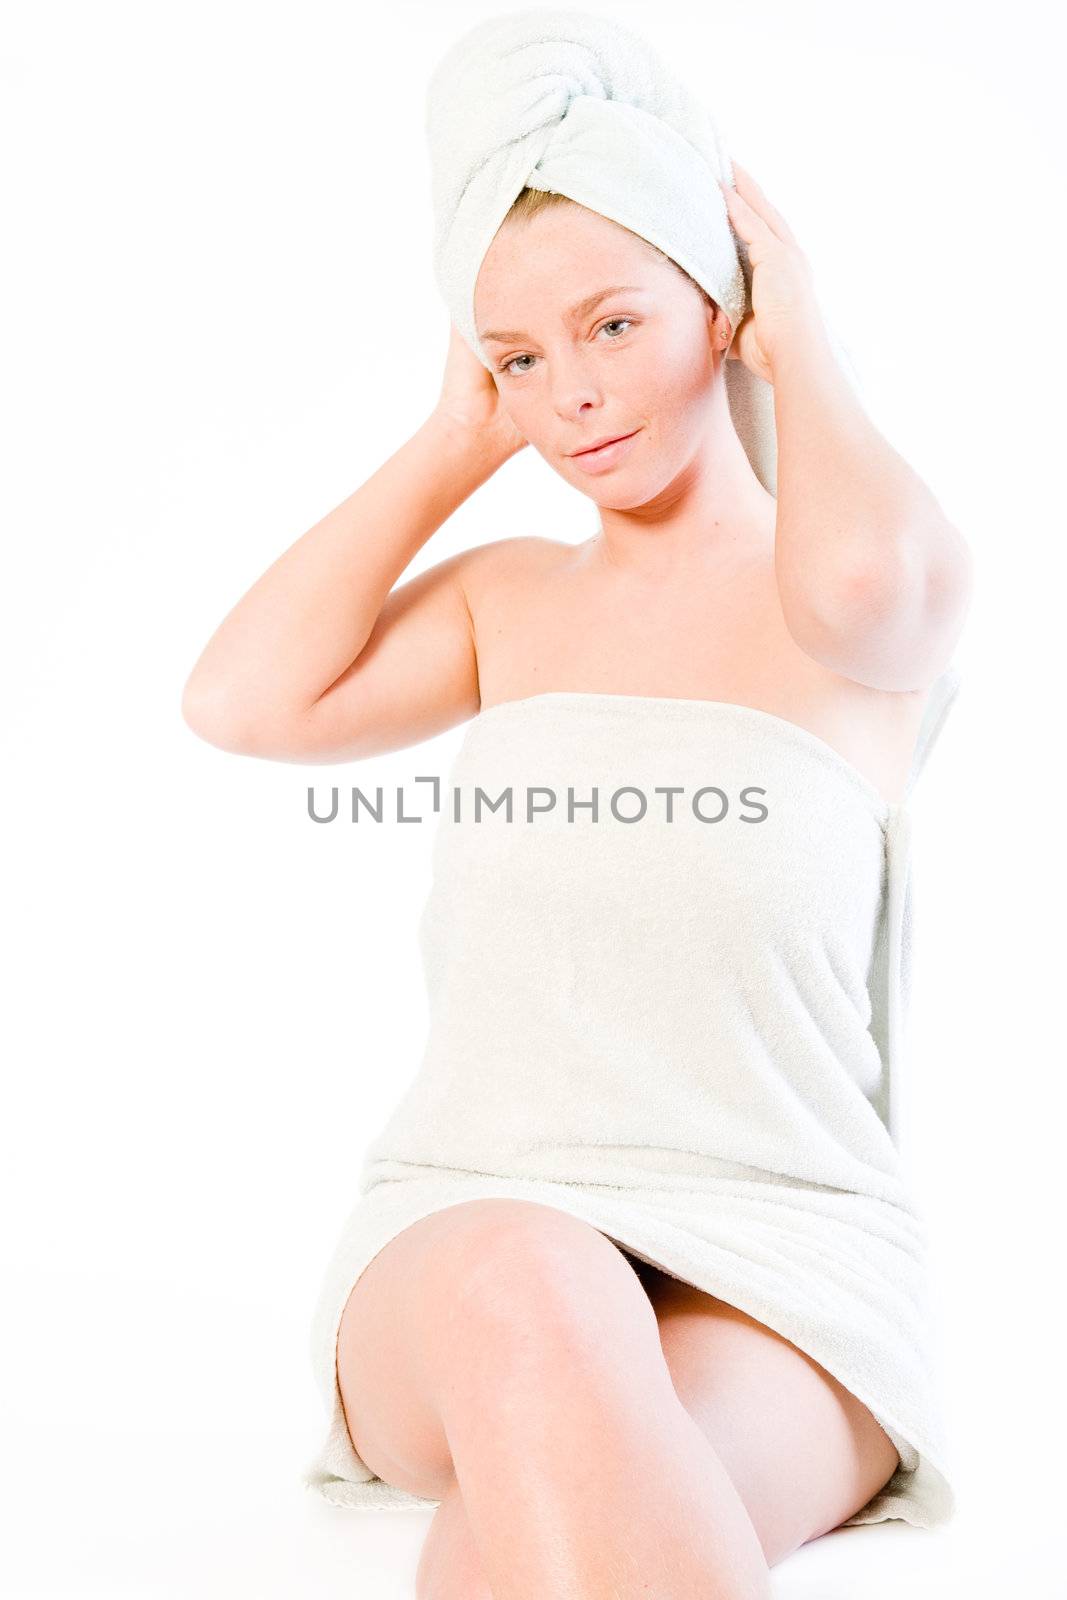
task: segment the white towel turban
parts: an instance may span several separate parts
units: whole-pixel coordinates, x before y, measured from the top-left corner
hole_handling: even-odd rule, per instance
[[[434,268],[436,279],[458,331],[485,366],[492,366],[480,347],[474,319],[474,289],[480,266],[507,212],[524,187],[557,192],[634,232],[671,257],[722,307],[734,332],[750,307],[751,266],[744,241],[734,233],[717,180],[733,185],[731,161],[709,113],[641,36],[605,17],[573,9],[539,8],[490,18],[475,26],[447,51],[428,82],[426,112],[434,217]],[[772,387],[735,359],[723,363],[732,420],[754,471],[768,492],[776,494],[777,456]],[[828,327],[831,341],[853,379],[844,351]]]

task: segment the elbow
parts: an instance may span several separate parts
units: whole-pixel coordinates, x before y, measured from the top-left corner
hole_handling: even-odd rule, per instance
[[[243,725],[230,698],[218,686],[202,682],[194,673],[184,685],[180,706],[180,714],[186,726],[199,738],[215,747],[231,753],[247,753],[250,748],[248,731]]]
[[[924,687],[950,662],[970,606],[973,561],[963,539],[953,530],[934,554],[899,546],[895,559],[839,574],[836,582],[823,588],[821,605],[796,608],[788,622],[796,642],[809,656],[838,673],[875,688],[904,692]]]
[[[944,525],[938,538],[899,547],[893,560],[881,562],[877,567],[856,571],[842,582],[837,595],[838,615],[844,635],[853,639],[883,640],[890,654],[908,654],[922,679],[940,665],[947,664],[970,607],[973,583],[973,559],[963,536],[952,525]]]
[[[817,581],[808,573],[803,587],[796,585],[787,592],[780,586],[784,619],[795,643],[808,655],[835,670],[841,670],[840,662],[849,656],[853,640],[870,633],[878,624],[878,619],[899,606],[899,596],[909,588],[906,578],[895,569],[891,572],[883,560],[876,569],[863,565],[823,572]]]
[[[305,758],[311,714],[255,714],[230,691],[198,681],[194,674],[183,690],[180,709],[183,721],[196,736],[214,747],[231,754],[285,761]]]
[[[973,558],[964,537],[952,524],[940,524],[934,537],[926,534],[909,542],[901,542],[874,564],[857,569],[842,583],[840,604],[862,626],[868,619],[907,608],[928,618],[945,621],[950,614],[965,612],[969,604],[973,578]]]

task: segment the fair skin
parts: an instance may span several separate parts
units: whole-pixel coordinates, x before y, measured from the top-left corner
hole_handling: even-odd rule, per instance
[[[866,1407],[805,1353],[742,1311],[646,1263],[633,1263],[614,1242],[579,1218],[527,1200],[492,1198],[451,1204],[403,1230],[375,1256],[347,1299],[336,1344],[338,1381],[354,1447],[373,1473],[414,1494],[439,1501],[424,1544],[416,1584],[416,1600],[539,1600],[546,1595],[598,1600],[770,1600],[769,1570],[803,1544],[837,1527],[866,1504],[896,1470],[898,1453]]]
[[[494,360],[528,352],[509,377],[488,373],[453,329],[439,404],[419,429],[373,477],[286,551],[223,620],[186,683],[182,714],[198,734],[227,750],[304,763],[361,759],[432,737],[500,701],[559,688],[725,700],[755,706],[803,725],[839,751],[892,802],[900,797],[929,685],[950,660],[969,604],[970,556],[919,480],[860,413],[813,320],[797,321],[795,342],[781,345],[774,388],[780,455],[778,503],[759,486],[729,420],[722,383],[721,313],[626,230],[580,208],[566,207],[496,236],[479,275],[475,304],[481,328],[523,327],[532,335],[523,347],[485,346]],[[498,540],[455,555],[400,585],[399,575],[452,512],[528,441],[567,482],[597,504],[602,531],[578,545],[537,537]],[[617,471],[589,478],[564,452],[634,423],[644,435]],[[606,301],[575,326],[565,311],[585,293],[620,280],[642,286],[633,306]],[[609,317],[635,311],[640,297],[641,326],[601,331]]]
[[[929,686],[952,658],[969,602],[970,557],[930,493],[866,418],[832,359],[796,241],[756,185],[740,170],[729,213],[754,262],[753,310],[724,356],[724,314],[624,228],[581,208],[564,206],[498,232],[477,276],[477,328],[522,336],[482,342],[490,373],[453,329],[438,406],[411,438],[369,480],[286,550],[221,622],[186,683],[182,714],[200,736],[228,751],[299,763],[353,761],[425,740],[500,702],[558,689],[729,701],[758,707],[808,728],[848,759],[891,801],[900,797]],[[420,1600],[518,1600],[533,1595],[631,1596],[765,1598],[768,1566],[857,1511],[896,1469],[897,1453],[867,1409],[792,1345],[729,1306],[648,1266],[639,1279],[604,1234],[549,1208],[502,1200],[455,1205],[407,1229],[378,1254],[349,1297],[338,1343],[338,1376],[357,1450],[378,1476],[440,1501],[420,1567]],[[578,545],[540,537],[503,538],[447,558],[401,585],[400,574],[460,503],[527,446],[597,508],[598,532]],[[736,437],[723,391],[723,360],[740,359],[773,385],[780,460],[777,500],[761,487]],[[615,469],[586,475],[567,454],[605,435],[636,428],[637,440]],[[575,317],[573,305],[607,285],[634,286]],[[457,1296],[456,1283],[493,1285],[493,1294]]]

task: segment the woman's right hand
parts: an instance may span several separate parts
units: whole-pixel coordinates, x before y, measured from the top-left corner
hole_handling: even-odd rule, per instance
[[[501,463],[527,446],[529,442],[513,423],[505,411],[492,375],[473,352],[452,322],[449,345],[441,390],[434,414],[500,455]]]

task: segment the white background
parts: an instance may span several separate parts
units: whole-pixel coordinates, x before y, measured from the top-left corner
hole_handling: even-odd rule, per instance
[[[7,935],[2,1193],[4,1590],[20,1595],[408,1595],[426,1515],[332,1512],[298,1482],[325,1426],[307,1352],[310,1312],[367,1144],[417,1068],[426,1020],[415,927],[429,884],[430,827],[316,825],[307,818],[307,787],[392,785],[446,770],[462,730],[363,764],[309,768],[225,754],[194,737],[179,712],[183,682],[215,625],[278,554],[369,476],[425,419],[439,389],[449,323],[434,283],[422,95],[435,62],[460,31],[501,7],[452,4],[9,4],[0,56],[3,211],[3,477]],[[1063,1260],[1062,836],[1058,767],[1063,688],[1063,134],[1059,56],[1038,5],[729,3],[695,9],[662,3],[588,6],[642,29],[706,97],[733,151],[795,228],[816,268],[821,300],[857,365],[871,414],[964,532],[976,557],[976,599],[956,661],[964,688],[914,798],[918,936],[911,1034],[909,1157],[930,1227],[960,1511],[945,1537],[891,1524],[850,1531],[815,1575],[811,1547],[774,1575],[779,1595],[935,1594],[1067,1594],[1054,1534],[1065,1423],[1057,1303]],[[469,545],[518,533],[587,538],[596,512],[529,450],[511,461],[426,544],[404,578]]]

